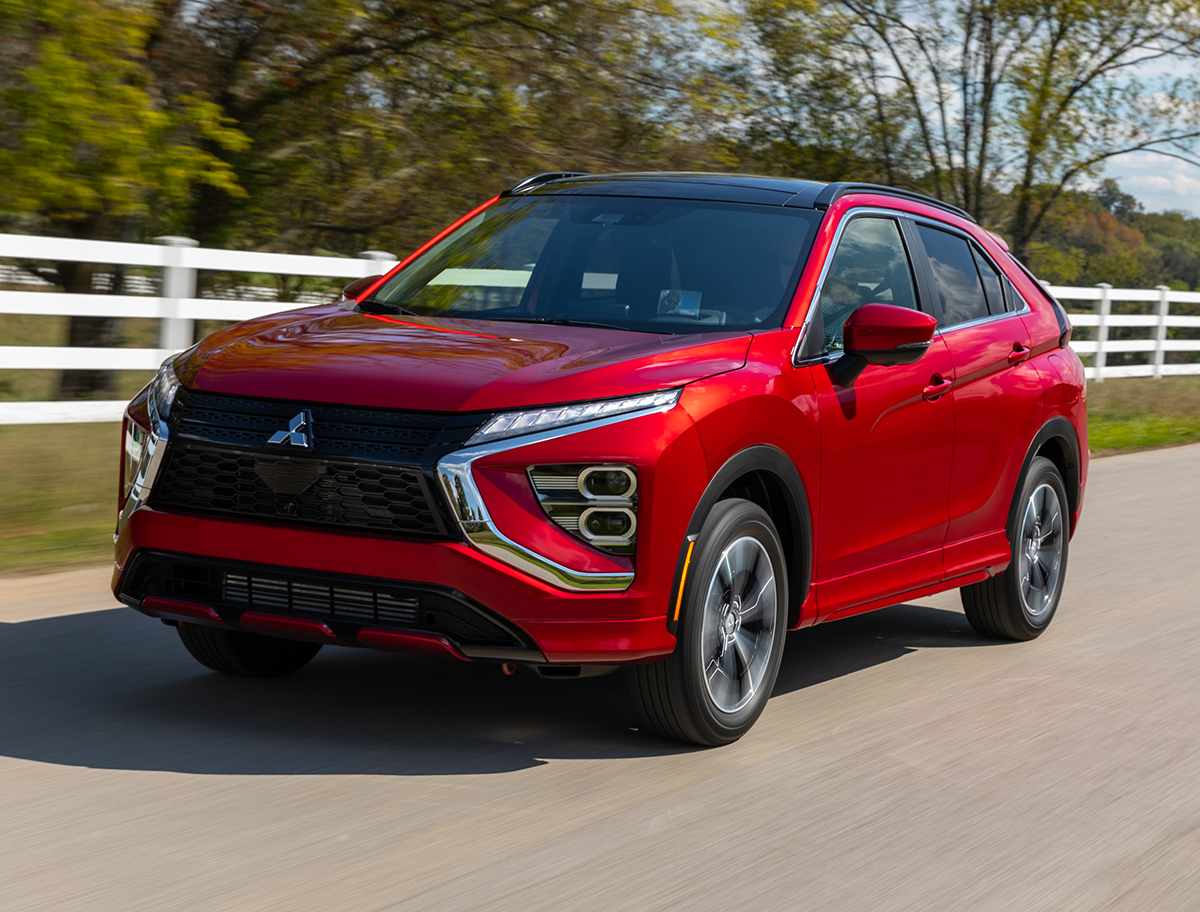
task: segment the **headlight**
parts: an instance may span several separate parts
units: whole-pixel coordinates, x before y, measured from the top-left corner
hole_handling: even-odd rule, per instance
[[[156,425],[160,422],[165,422],[169,415],[176,396],[182,384],[175,372],[173,364],[177,356],[171,356],[161,366],[155,379],[150,387],[149,402],[152,417]]]
[[[493,417],[466,442],[469,446],[494,440],[524,435],[628,413],[651,409],[663,409],[673,407],[679,399],[681,388],[675,388],[626,398],[503,413]]]
[[[121,479],[122,481],[121,502],[128,498],[144,456],[149,433],[130,419],[126,418],[124,424],[124,450]]]

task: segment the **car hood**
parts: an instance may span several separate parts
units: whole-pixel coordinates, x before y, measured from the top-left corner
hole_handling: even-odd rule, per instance
[[[596,328],[508,322],[356,314],[332,305],[286,312],[241,323],[211,335],[186,354],[176,369],[188,387],[217,393],[387,408],[441,411],[498,410],[635,394],[684,384],[745,366],[751,332],[662,335]]]

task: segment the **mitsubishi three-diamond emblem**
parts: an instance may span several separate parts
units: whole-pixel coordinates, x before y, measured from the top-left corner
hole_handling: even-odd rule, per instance
[[[268,439],[267,444],[286,445],[309,448],[311,444],[312,421],[311,412],[307,409],[302,411],[290,419],[287,430],[281,430],[277,432]]]

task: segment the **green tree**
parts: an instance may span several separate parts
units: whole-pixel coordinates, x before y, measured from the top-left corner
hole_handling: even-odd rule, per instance
[[[0,61],[0,210],[36,229],[82,238],[114,239],[128,233],[127,227],[154,209],[167,209],[188,198],[196,181],[230,194],[240,192],[234,172],[219,157],[199,146],[203,141],[228,150],[244,148],[247,140],[228,125],[215,104],[183,95],[166,102],[157,91],[145,66],[145,50],[152,34],[153,16],[140,4],[109,0],[0,0],[0,33],[5,34],[8,51]],[[72,318],[69,345],[114,345],[120,340],[120,322],[111,318]],[[63,376],[62,395],[112,394],[113,374],[100,371],[67,371]],[[65,291],[90,291],[93,264],[62,263],[58,269]]]
[[[285,246],[289,249],[330,249],[351,253],[366,246],[405,247],[447,217],[531,171],[667,162],[670,68],[654,64],[664,59],[663,23],[676,18],[668,3],[627,0],[408,0],[384,5],[368,0],[268,3],[253,0],[210,0],[198,6],[164,2],[158,10],[158,41],[149,60],[161,82],[212,100],[254,143],[246,150],[209,149],[226,161],[250,195],[238,200],[212,186],[196,186],[184,231],[207,245]]]
[[[1128,151],[1149,149],[1171,154],[1185,153],[1200,134],[1200,104],[1194,80],[1182,77],[1146,78],[1146,65],[1191,59],[1200,47],[1200,6],[1190,0],[960,0],[841,0],[820,4],[805,0],[749,0],[747,20],[752,36],[771,61],[767,73],[786,76],[793,71],[812,80],[810,58],[845,82],[845,119],[855,122],[850,134],[867,170],[883,171],[894,183],[908,183],[965,208],[981,221],[1003,227],[1021,256],[1062,194],[1098,172],[1105,160]],[[803,99],[792,119],[802,137],[815,122],[811,101]],[[770,99],[786,101],[789,94],[778,80],[763,87]]]

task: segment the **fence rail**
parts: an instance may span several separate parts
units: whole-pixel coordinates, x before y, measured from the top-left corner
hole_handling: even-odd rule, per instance
[[[43,346],[0,346],[0,369],[32,369],[153,370],[171,354],[191,345],[196,320],[240,321],[288,309],[297,304],[267,300],[233,300],[196,297],[196,271],[353,279],[386,271],[396,264],[395,256],[381,251],[365,251],[356,259],[199,248],[190,238],[162,237],[153,244],[96,241],[0,234],[0,259],[81,262],[161,269],[161,295],[81,294],[20,290],[0,291],[0,314],[141,318],[161,321],[157,348],[94,348]],[[1095,312],[1070,314],[1074,327],[1095,329],[1094,338],[1073,340],[1074,351],[1094,361],[1085,371],[1089,379],[1200,374],[1200,363],[1164,363],[1167,352],[1200,352],[1200,339],[1168,339],[1169,329],[1200,330],[1200,316],[1170,314],[1170,304],[1200,304],[1200,292],[1174,292],[1163,286],[1153,289],[1118,289],[1102,285],[1094,287],[1049,286],[1051,293],[1065,302],[1094,302]],[[0,402],[0,424],[64,423],[120,420],[125,401],[72,401],[68,402]],[[1113,303],[1156,303],[1154,314],[1112,314]],[[1110,328],[1151,329],[1154,336],[1144,339],[1109,339]],[[1108,355],[1128,353],[1151,355],[1146,364],[1108,365]]]

